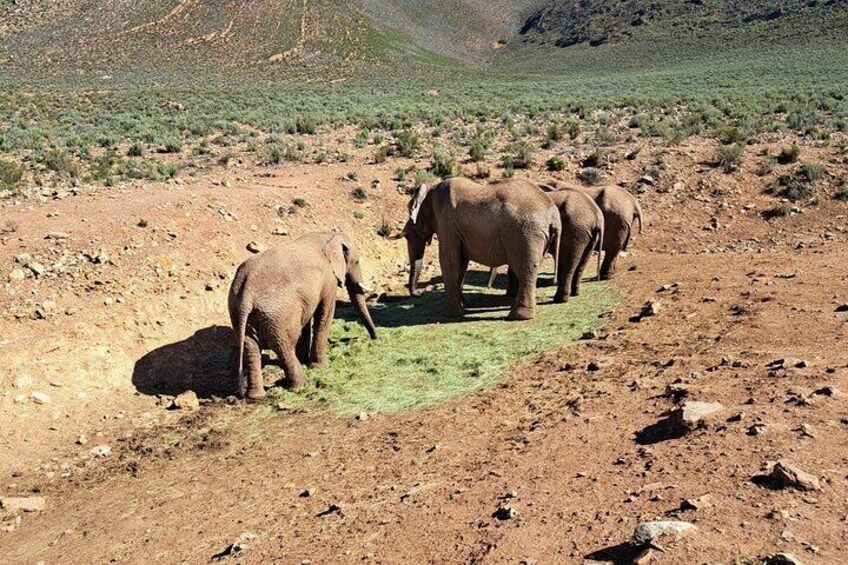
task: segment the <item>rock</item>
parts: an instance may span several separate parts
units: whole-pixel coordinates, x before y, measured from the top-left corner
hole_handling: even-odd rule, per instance
[[[636,315],[631,317],[629,321],[636,323],[647,317],[658,315],[662,308],[661,302],[656,300],[649,300],[643,305],[641,311]]]
[[[672,543],[684,537],[697,530],[696,526],[688,522],[678,521],[657,521],[653,522],[643,522],[637,525],[632,538],[632,543],[637,546],[654,545],[660,545],[664,543]]]
[[[364,412],[362,412],[358,414],[357,413],[356,420],[360,421],[364,421],[368,419],[368,414]]]
[[[518,516],[518,511],[513,507],[509,505],[500,505],[491,516],[502,521],[513,519]]]
[[[195,411],[199,409],[200,405],[199,400],[195,392],[191,390],[189,390],[180,394],[173,399],[172,407],[175,409],[189,411]]]
[[[833,398],[838,398],[844,395],[840,390],[835,387],[831,385],[826,386],[821,388],[814,391],[812,394],[818,396],[825,396]]]
[[[795,368],[800,369],[809,367],[809,364],[805,360],[794,358],[779,358],[770,362],[766,365],[768,369],[773,371],[777,370]]]
[[[49,232],[45,235],[45,239],[52,240],[58,240],[58,241],[70,239],[70,235],[64,232],[57,231],[53,232]]]
[[[252,532],[243,532],[238,536],[234,542],[229,545],[220,552],[212,556],[212,561],[218,561],[224,557],[240,553],[248,548],[247,543],[248,542],[258,537],[258,535]]]
[[[8,278],[10,282],[20,282],[26,279],[26,275],[25,271],[19,268],[15,268],[9,273]]]
[[[35,261],[31,261],[27,263],[26,267],[31,271],[37,276],[42,275],[47,269],[40,263]]]
[[[18,377],[13,381],[13,387],[20,389],[29,387],[34,384],[33,378],[29,375],[22,375]]]
[[[799,468],[785,460],[780,460],[775,463],[769,463],[766,467],[766,472],[754,476],[753,479],[757,482],[766,483],[778,488],[793,488],[803,491],[817,491],[821,490],[821,485],[818,479],[814,476],[799,469]]]
[[[51,398],[47,394],[37,391],[35,391],[30,394],[32,399],[36,404],[44,405],[42,404],[48,404],[51,402]]]
[[[14,403],[17,404],[21,404],[25,403],[28,397],[24,394],[19,394],[14,397]]]
[[[247,250],[252,253],[256,254],[261,252],[264,250],[264,246],[263,246],[258,243],[254,241],[251,241],[246,247]]]
[[[83,434],[78,437],[76,441],[77,444],[83,446],[87,444],[88,440],[87,436]]]
[[[713,507],[716,503],[715,499],[710,494],[706,494],[700,497],[692,499],[685,499],[681,504],[681,510],[701,510]]]
[[[46,506],[46,501],[44,497],[37,496],[33,497],[8,497],[0,498],[0,508],[9,512],[39,512],[44,510]]]
[[[747,430],[747,435],[752,436],[757,436],[763,434],[766,430],[767,425],[763,422],[756,422],[749,426]]]
[[[710,417],[724,410],[724,406],[720,403],[698,402],[690,401],[673,410],[669,416],[669,422],[674,431],[685,434],[696,429],[706,427],[706,420]]]
[[[104,458],[109,456],[111,452],[111,447],[107,445],[101,445],[93,448],[89,451],[90,455],[95,458]]]
[[[789,553],[778,553],[764,558],[763,561],[764,565],[803,565],[801,560],[793,554]]]
[[[836,307],[835,312],[839,313],[848,312],[848,303],[844,304],[842,304]]]

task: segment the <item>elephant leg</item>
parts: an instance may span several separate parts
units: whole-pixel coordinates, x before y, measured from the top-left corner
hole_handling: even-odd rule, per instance
[[[298,359],[294,347],[287,343],[285,344],[278,344],[275,349],[286,377],[284,384],[287,388],[297,389],[303,386],[306,381],[306,376],[304,368]]]
[[[334,317],[336,303],[335,296],[331,296],[320,303],[314,315],[313,322],[314,332],[310,356],[310,368],[322,368],[327,365],[326,354],[326,349],[331,327]]]
[[[445,298],[444,315],[448,318],[455,318],[464,316],[464,308],[462,303],[461,286],[464,275],[462,268],[463,260],[461,247],[459,243],[451,243],[450,238],[446,237],[440,243],[440,261],[445,291]]]
[[[578,262],[576,268],[570,287],[571,296],[579,296],[583,275],[594,248],[595,238],[589,238],[588,240],[583,242],[582,253],[576,258]],[[582,250],[578,245],[578,251]]]
[[[243,371],[239,378],[239,395],[253,400],[264,398],[266,395],[264,387],[261,366],[261,349],[259,344],[255,337],[246,335],[244,342]]]
[[[565,238],[561,246],[559,260],[559,274],[557,282],[557,290],[554,297],[554,303],[562,303],[567,301],[572,287],[578,264],[577,243],[573,237]]]
[[[508,278],[507,290],[506,291],[506,296],[513,298],[517,296],[518,292],[518,278],[515,273],[511,268],[508,268],[507,274]]]
[[[630,226],[619,222],[610,222],[605,230],[604,247],[604,258],[601,267],[600,280],[608,280],[614,278],[618,256],[629,237]]]
[[[312,319],[306,324],[301,331],[300,337],[298,340],[296,348],[296,356],[299,362],[303,364],[308,362],[310,353],[311,341]]]
[[[532,320],[535,314],[536,290],[536,283],[541,260],[534,257],[524,258],[523,262],[513,267],[517,280],[518,284],[516,300],[508,318],[511,320]]]

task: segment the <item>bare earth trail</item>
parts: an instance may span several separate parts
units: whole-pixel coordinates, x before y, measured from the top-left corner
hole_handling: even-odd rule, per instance
[[[45,512],[25,515],[14,531],[0,534],[0,561],[12,563],[206,563],[244,532],[256,533],[242,552],[221,559],[232,563],[631,563],[627,542],[638,520],[675,518],[695,522],[699,532],[666,553],[654,553],[653,564],[735,563],[780,551],[791,551],[808,564],[841,564],[848,546],[848,421],[845,417],[848,388],[848,314],[835,311],[848,300],[848,241],[844,229],[848,205],[830,199],[800,215],[768,223],[745,206],[765,207],[761,186],[743,175],[724,195],[700,200],[695,178],[671,193],[648,192],[641,196],[649,221],[611,285],[618,302],[596,337],[544,355],[534,365],[515,370],[496,389],[423,410],[350,419],[316,411],[293,413],[247,404],[210,403],[188,417],[159,408],[152,393],[138,394],[130,376],[138,359],[207,327],[226,324],[225,297],[230,275],[249,240],[272,244],[271,230],[283,227],[293,235],[334,222],[356,234],[371,262],[364,268],[385,291],[401,294],[403,246],[371,236],[382,219],[401,220],[405,198],[393,188],[389,164],[368,170],[382,180],[363,222],[352,217],[344,166],[298,166],[231,173],[191,180],[184,187],[170,185],[77,197],[3,211],[18,221],[18,231],[0,249],[4,266],[12,266],[24,243],[31,254],[53,244],[43,234],[56,230],[68,231],[72,249],[109,249],[106,266],[88,266],[74,278],[43,281],[37,292],[28,278],[11,307],[27,313],[45,300],[44,287],[56,288],[56,312],[42,320],[3,318],[3,374],[10,382],[24,371],[28,355],[40,359],[30,373],[53,398],[51,405],[13,404],[14,391],[2,398],[0,474],[3,492],[39,491],[49,501]],[[674,403],[666,388],[674,382],[687,399],[723,403],[725,412],[706,428],[676,439],[649,433]],[[750,482],[763,463],[785,458],[822,480],[822,491],[772,490]],[[715,500],[709,508],[680,510],[682,501],[708,494]],[[276,204],[288,206],[293,198],[305,198],[312,205],[280,216]],[[113,446],[110,457],[92,461],[87,450],[102,443]],[[648,299],[658,303],[656,315],[630,322]],[[697,147],[677,164],[681,172],[699,157]],[[502,504],[516,510],[506,521],[493,516]],[[766,364],[780,358],[803,360],[770,370]],[[193,385],[221,395],[201,374]],[[91,385],[72,384],[70,374],[86,375]],[[73,445],[80,432],[89,436],[86,446]],[[703,175],[717,183],[727,178],[712,172]],[[814,393],[830,384],[836,394]],[[338,198],[322,196],[332,187]]]

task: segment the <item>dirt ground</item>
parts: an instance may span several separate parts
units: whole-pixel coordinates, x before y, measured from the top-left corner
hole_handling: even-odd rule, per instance
[[[741,171],[732,174],[704,165],[715,146],[698,138],[664,149],[663,190],[645,181],[640,198],[648,221],[610,286],[618,301],[596,336],[541,356],[536,363],[510,372],[494,390],[422,410],[349,419],[318,410],[294,413],[224,399],[233,392],[226,296],[230,278],[250,242],[263,246],[316,229],[338,225],[354,235],[363,253],[363,268],[376,290],[402,295],[405,247],[374,235],[383,222],[400,227],[407,197],[392,177],[397,166],[427,166],[424,160],[367,164],[364,157],[343,164],[213,168],[172,182],[85,190],[73,197],[2,203],[0,358],[0,497],[41,495],[47,509],[0,519],[0,563],[206,563],[247,532],[243,548],[219,558],[226,563],[632,563],[631,535],[639,520],[677,519],[695,523],[697,532],[646,559],[658,564],[760,563],[756,559],[785,550],[807,564],[844,564],[848,541],[848,335],[848,230],[848,205],[831,194],[847,167],[839,144],[803,145],[805,159],[828,166],[817,205],[799,204],[799,213],[766,222],[758,213],[778,202],[762,191],[780,171],[758,177],[760,149],[773,153],[793,140],[778,137],[748,150]],[[687,435],[664,434],[659,423],[678,401],[720,402],[724,410]],[[764,465],[784,458],[821,480],[821,491],[777,489],[751,481]],[[613,180],[630,185],[643,176],[657,155],[649,150],[638,159],[615,164]],[[191,387],[202,399],[198,412],[168,410],[169,396]],[[357,204],[349,194],[359,183],[368,187],[369,199]],[[656,315],[631,321],[647,301],[654,301]],[[712,502],[687,510],[681,502],[709,494]],[[517,174],[547,178],[539,168]],[[105,457],[91,454],[108,445]]]

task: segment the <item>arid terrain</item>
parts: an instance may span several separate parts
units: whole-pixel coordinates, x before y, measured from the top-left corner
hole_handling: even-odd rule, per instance
[[[848,321],[848,202],[835,198],[847,171],[844,134],[822,143],[776,132],[749,146],[732,174],[711,165],[717,143],[695,136],[676,146],[648,146],[633,158],[608,164],[608,180],[637,189],[647,220],[613,282],[600,283],[614,296],[614,307],[598,313],[602,325],[583,339],[507,371],[496,388],[433,406],[400,412],[342,415],[326,409],[237,402],[226,296],[234,269],[250,252],[314,229],[339,226],[353,235],[364,256],[364,269],[376,295],[404,296],[405,245],[376,235],[384,224],[399,230],[406,212],[408,181],[395,181],[395,170],[420,165],[420,160],[393,157],[374,165],[372,148],[347,147],[351,157],[345,163],[211,164],[167,182],[132,182],[1,203],[3,300],[0,339],[0,496],[44,497],[43,511],[6,514],[0,533],[0,562],[9,563],[203,563],[215,558],[235,563],[632,563],[632,532],[639,521],[677,519],[697,525],[697,531],[642,558],[656,564],[758,563],[775,553],[790,552],[805,564],[842,564],[848,545],[848,418],[848,352],[844,346]],[[815,197],[770,220],[762,216],[780,200],[763,190],[797,163],[762,172],[763,158],[797,143],[802,161],[826,167]],[[813,476],[815,490],[755,479],[766,464],[785,460]],[[673,408],[697,401],[721,404],[721,409],[689,430],[663,424]],[[537,165],[515,176],[573,179],[584,153],[563,152],[565,170],[552,174]],[[171,409],[171,396],[189,388],[201,396],[199,409]],[[358,186],[368,187],[368,200],[358,203],[349,195]],[[343,130],[323,130],[324,141],[346,140]],[[647,175],[662,160],[662,182]],[[626,142],[612,150],[624,155],[634,147]]]

